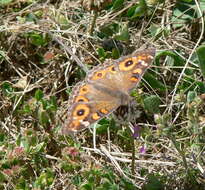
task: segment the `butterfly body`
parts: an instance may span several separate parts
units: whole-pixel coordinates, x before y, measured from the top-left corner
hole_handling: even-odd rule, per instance
[[[121,105],[125,105],[129,103],[131,98],[129,94],[130,92],[139,82],[144,73],[151,63],[154,58],[155,53],[155,49],[147,49],[149,50],[140,51],[111,62],[112,61],[107,62],[106,64],[101,66],[97,66],[89,72],[83,83],[82,81],[74,87],[69,103],[70,103],[70,107],[68,111],[68,117],[63,127],[62,132],[64,134],[68,134],[85,128],[106,116],[111,113]]]

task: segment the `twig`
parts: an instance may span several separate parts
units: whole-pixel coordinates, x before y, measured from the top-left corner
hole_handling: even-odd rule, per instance
[[[89,70],[87,68],[80,60],[72,51],[69,47],[64,44],[60,39],[59,41],[59,38],[55,36],[55,35],[48,31],[46,32],[50,33],[48,34],[52,36],[53,40],[54,40],[62,46],[74,59],[80,68],[83,69],[87,74]]]

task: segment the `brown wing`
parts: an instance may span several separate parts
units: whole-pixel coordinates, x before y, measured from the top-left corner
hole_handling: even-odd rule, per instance
[[[84,83],[79,85],[75,88],[74,93],[72,96],[73,98],[70,102],[70,107],[68,111],[68,117],[62,129],[62,133],[65,134],[69,134],[73,132],[78,131],[85,128],[113,112],[116,108],[120,106],[120,102],[118,98],[114,97],[108,93],[101,90],[96,89],[94,86],[88,83]]]
[[[120,91],[126,93],[124,94],[129,94],[129,91],[133,89],[140,81],[146,70],[151,64],[154,58],[155,54],[155,49],[149,49],[147,50],[139,51],[130,55],[121,58],[117,60],[110,64],[110,63],[103,67],[98,67],[93,70],[92,71],[88,76],[87,80],[92,83],[95,84],[102,86],[111,90],[111,91],[118,92]]]
[[[73,91],[72,99],[70,101],[70,107],[68,111],[68,118],[65,123],[62,130],[63,134],[67,134],[82,129],[99,120],[109,114],[121,105],[127,103],[129,99],[129,91],[135,87],[139,82],[147,68],[149,67],[154,57],[155,53],[154,48],[149,50],[139,51],[133,54],[119,59],[111,63],[107,63],[106,65],[102,66],[98,66],[91,71],[86,78],[84,83],[77,85]]]

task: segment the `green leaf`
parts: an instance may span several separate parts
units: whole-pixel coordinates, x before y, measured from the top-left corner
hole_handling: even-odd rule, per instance
[[[201,94],[205,93],[205,86],[204,82],[198,81],[196,83],[198,87]]]
[[[20,146],[23,146],[26,152],[30,152],[32,148],[28,139],[23,137],[21,139],[20,135],[19,138],[17,140],[18,143],[20,143]]]
[[[144,16],[147,12],[147,5],[145,0],[140,0],[139,4],[136,8],[133,16],[131,17],[132,19],[137,17]]]
[[[146,183],[142,189],[145,190],[162,190],[164,189],[163,185],[159,180],[160,178],[151,174],[148,176],[147,185]]]
[[[124,0],[115,0],[115,1],[112,8],[113,10],[118,9],[123,6]]]
[[[162,28],[161,26],[154,24],[152,24],[149,28],[149,30],[151,34],[151,36],[155,38],[155,40],[156,40],[163,36],[164,37],[168,36],[170,32],[170,30],[167,26],[167,28]]]
[[[6,53],[5,52],[0,50],[0,60],[1,60],[5,59],[6,55]]]
[[[78,175],[76,175],[72,177],[72,183],[75,185],[80,185],[78,184],[82,183],[82,176]]]
[[[110,38],[111,35],[112,37],[112,35],[117,33],[118,32],[120,27],[118,23],[112,23],[101,27],[100,29],[100,33],[99,31],[98,36],[101,38]]]
[[[149,31],[153,37],[157,36],[161,31],[162,29],[159,25],[153,24],[151,24],[150,28],[149,26]]]
[[[140,4],[137,4],[129,8],[127,12],[127,16],[131,18],[132,19],[143,16],[147,14],[147,10],[148,10],[147,4],[145,0],[140,0],[139,3]]]
[[[35,153],[42,152],[43,152],[45,147],[46,147],[46,143],[44,142],[37,144],[35,148]]]
[[[25,180],[22,176],[20,179],[19,178],[16,186],[15,189],[18,190],[30,190],[29,185],[26,180],[26,178]]]
[[[27,103],[23,108],[23,112],[26,113],[32,113],[32,111],[29,105]]]
[[[122,30],[120,34],[115,36],[115,39],[118,40],[124,41],[128,42],[130,38],[129,31],[128,32],[128,28],[126,25]]]
[[[150,96],[144,99],[144,106],[147,111],[153,114],[161,112],[160,111],[159,106],[161,102],[161,101],[158,96],[153,95],[151,96]]]
[[[199,65],[200,68],[203,76],[205,79],[205,45],[203,45],[199,47],[196,51],[198,57]]]
[[[0,173],[0,182],[3,182],[5,179],[6,181],[6,179],[5,175],[1,172]]]
[[[5,81],[2,85],[2,89],[5,94],[5,95],[10,96],[14,90],[11,85],[10,83],[6,82]]]
[[[49,109],[53,110],[51,111],[56,111],[58,106],[57,103],[57,98],[55,96],[51,96],[49,102]]]
[[[50,100],[45,99],[41,99],[41,102],[43,106],[43,109],[48,111],[48,110],[52,111],[56,111],[57,109],[57,101],[55,96],[51,96],[50,99]]]
[[[192,1],[186,2],[181,1],[177,1],[177,2],[174,9],[173,10],[173,15],[171,19],[174,28],[181,27],[189,22],[189,23],[194,19],[198,17],[199,17],[197,7],[196,7],[194,2]]]
[[[165,91],[167,88],[163,83],[151,74],[149,73],[145,73],[145,75],[143,77],[149,84],[153,89],[157,89],[161,91]]]
[[[156,65],[160,66],[160,58],[163,56],[168,56],[172,58],[174,62],[173,63],[172,65],[175,66],[179,67],[183,67],[185,64],[185,60],[184,60],[178,55],[174,52],[170,50],[164,50],[166,51],[159,52],[155,57],[155,61]],[[192,70],[188,69],[186,69],[185,72],[186,75],[192,75]],[[180,72],[182,68],[176,68],[174,69],[176,72]]]
[[[120,182],[120,186],[123,186],[125,188],[123,189],[130,190],[136,189],[136,187],[132,182],[127,179],[123,178],[121,178]]]
[[[37,91],[36,89],[35,95],[35,99],[38,101],[42,100],[43,96],[43,92],[39,89]]]
[[[93,126],[94,127],[96,128],[96,133],[99,134],[105,134],[107,131],[107,129],[110,125],[110,121],[104,118],[103,119],[98,122],[98,123]]]
[[[203,0],[202,0],[198,3],[200,3],[200,7],[201,11],[203,11],[204,13],[205,9],[205,1]]]
[[[112,51],[112,58],[115,59],[119,58],[120,54],[119,50],[115,48],[113,48]]]
[[[51,184],[52,186],[52,184],[54,180],[54,175],[53,171],[49,168],[47,168],[45,172],[44,170],[37,179],[34,184],[34,188],[43,189],[50,189],[48,188]]]
[[[137,17],[144,16],[147,12],[147,5],[145,0],[141,0],[138,2],[140,3],[133,6],[130,8],[129,9],[127,12],[127,16],[131,18],[132,19],[136,18]]]
[[[85,184],[81,186],[82,188],[82,190],[93,190],[93,184],[89,183]]]
[[[49,123],[49,117],[46,111],[41,111],[39,115],[39,119],[41,124],[45,126],[46,125]]]
[[[189,3],[193,1],[194,0],[182,0],[182,2],[185,2]]]
[[[2,6],[10,4],[13,0],[0,0],[0,7],[2,4]]]
[[[189,91],[187,95],[187,102],[190,103],[197,97],[197,93],[194,91]]]
[[[43,46],[47,45],[47,41],[45,37],[41,34],[35,33],[32,33],[28,34],[28,35],[31,40],[31,43],[36,46]]]
[[[127,14],[128,17],[132,17],[134,15],[135,11],[138,6],[138,4],[137,4],[133,6],[128,9]]]
[[[182,58],[172,51],[168,50],[167,50],[160,52],[156,55],[155,60],[156,65],[160,66],[160,57],[163,56],[169,56],[173,58],[174,60],[174,65],[177,66],[184,66],[184,60]]]
[[[2,142],[3,143],[5,139],[5,137],[6,137],[4,133],[1,132],[0,135],[0,146]]]
[[[34,13],[29,13],[26,17],[26,21],[29,22],[36,22],[38,20],[36,16],[37,15],[32,14]]]
[[[104,49],[102,48],[98,48],[97,51],[99,57],[101,58],[105,58],[106,57],[106,53]]]

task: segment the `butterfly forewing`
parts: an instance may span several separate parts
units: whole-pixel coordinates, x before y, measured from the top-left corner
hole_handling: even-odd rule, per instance
[[[131,90],[136,87],[136,86],[140,81],[144,74],[147,69],[151,64],[154,58],[155,50],[151,49],[152,50],[148,50],[140,52],[135,53],[130,56],[127,56],[121,59],[121,61],[117,62],[119,73],[116,77],[118,77],[120,82],[119,83],[118,88],[125,92],[129,93],[130,91]]]

